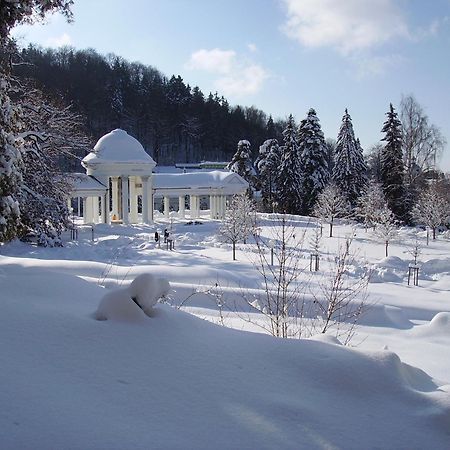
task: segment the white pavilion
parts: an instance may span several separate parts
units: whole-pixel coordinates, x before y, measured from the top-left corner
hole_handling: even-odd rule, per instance
[[[154,173],[156,164],[137,139],[127,134],[124,130],[116,129],[99,139],[93,150],[81,161],[86,170],[86,174],[71,174],[73,189],[71,193],[71,204],[80,216],[82,210],[83,223],[121,223],[125,224],[146,223],[153,223],[155,199],[162,201],[164,218],[168,219],[175,203],[177,207],[178,218],[200,218],[200,198],[207,199],[211,219],[220,219],[224,217],[228,197],[245,191],[248,187],[248,183],[236,173],[218,170],[183,173]]]

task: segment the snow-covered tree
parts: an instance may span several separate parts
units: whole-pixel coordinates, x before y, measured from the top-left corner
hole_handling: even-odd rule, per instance
[[[303,198],[302,207],[302,214],[309,215],[317,199],[318,194],[322,191],[328,182],[329,178],[329,173],[327,157],[327,148],[319,120],[314,109],[310,109],[306,118],[301,121],[298,133],[298,139],[301,167],[302,194]]]
[[[334,183],[329,183],[318,196],[316,203],[313,210],[313,215],[319,219],[322,223],[325,222],[329,224],[329,236],[333,237],[333,227],[335,219],[348,217],[350,212],[349,202],[344,194]]]
[[[440,192],[436,185],[430,185],[425,191],[421,193],[417,202],[413,209],[412,214],[415,221],[428,227],[432,230],[433,239],[436,239],[436,229],[440,226],[446,224],[450,219],[450,204],[448,198]]]
[[[263,207],[265,211],[273,211],[273,202],[274,196],[277,190],[277,176],[281,160],[281,154],[279,145],[277,139],[268,139],[259,147],[259,155],[255,162],[255,166],[258,173],[258,185],[261,191]]]
[[[277,187],[278,189],[278,210],[284,213],[297,214],[300,212],[302,203],[302,191],[300,157],[297,138],[296,124],[292,115],[290,115],[286,127],[283,132],[283,140],[281,164],[279,170]]]
[[[362,148],[355,137],[351,118],[346,108],[342,121],[336,145],[333,172],[332,177],[334,182],[342,191],[346,196],[353,208],[356,204],[357,200],[367,183],[367,168],[364,160]]]
[[[226,211],[225,217],[219,229],[219,233],[226,241],[232,243],[233,260],[236,260],[236,245],[238,242],[245,241],[251,234],[255,232],[256,226],[256,214],[254,204],[253,202],[246,193],[234,195],[229,206]]]
[[[397,237],[398,233],[398,227],[397,222],[393,213],[386,205],[379,213],[379,217],[374,232],[376,236],[385,244],[385,256],[388,257],[388,248],[391,241]]]
[[[17,137],[21,127],[19,116],[20,111],[12,103],[9,96],[10,84],[9,77],[4,73],[0,73],[0,242],[11,240],[18,234],[20,225],[20,214],[18,198],[22,181],[22,141]]]
[[[240,140],[238,143],[236,152],[233,156],[231,161],[226,167],[226,169],[239,174],[243,178],[249,183],[250,187],[254,186],[255,182],[255,176],[256,174],[252,164],[251,153],[251,143],[247,140]]]
[[[360,197],[359,197],[357,206],[355,210],[355,214],[358,220],[362,221],[367,229],[367,227],[375,227],[379,221],[381,212],[386,208],[386,199],[381,184],[371,180]]]
[[[46,13],[59,10],[66,18],[71,19],[70,6],[74,3],[70,0],[22,0],[20,1],[10,1],[2,2],[0,9],[0,241],[7,241],[17,236],[20,230],[20,220],[19,197],[22,181],[22,140],[19,136],[22,126],[20,119],[20,109],[11,99],[10,61],[14,50],[14,45],[8,36],[10,31],[15,25],[26,22],[31,23],[44,18]]]
[[[386,113],[387,118],[381,131],[386,134],[383,139],[385,145],[381,152],[381,181],[388,205],[394,214],[397,220],[406,221],[405,202],[404,177],[404,171],[402,149],[402,132],[401,123],[392,104],[390,104],[390,110]]]

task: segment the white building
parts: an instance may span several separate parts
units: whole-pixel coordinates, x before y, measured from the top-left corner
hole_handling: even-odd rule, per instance
[[[99,139],[93,150],[81,161],[86,170],[86,174],[72,174],[73,186],[71,197],[79,200],[73,204],[79,216],[83,210],[84,223],[152,223],[154,219],[154,206],[155,198],[163,198],[164,214],[168,219],[172,198],[177,200],[179,217],[184,218],[188,212],[190,218],[200,218],[200,198],[204,197],[208,198],[209,216],[214,219],[224,218],[227,197],[245,191],[249,184],[236,173],[225,171],[203,171],[183,173],[153,173],[156,163],[145,151],[141,144],[134,138],[121,129],[116,129]],[[189,208],[186,212],[186,201]]]

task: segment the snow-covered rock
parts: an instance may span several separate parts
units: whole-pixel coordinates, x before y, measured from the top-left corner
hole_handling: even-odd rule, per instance
[[[136,322],[140,321],[147,316],[151,315],[153,308],[161,297],[167,295],[170,290],[170,284],[165,278],[158,278],[149,273],[145,273],[136,277],[128,287],[114,290],[106,293],[102,299],[95,314],[96,320],[111,320],[131,322]]]

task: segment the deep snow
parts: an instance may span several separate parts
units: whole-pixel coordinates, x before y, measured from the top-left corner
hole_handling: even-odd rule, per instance
[[[328,448],[449,449],[450,440],[450,242],[442,237],[423,248],[420,287],[406,286],[406,270],[411,259],[406,242],[411,242],[413,230],[401,230],[402,242],[390,246],[391,257],[384,258],[384,246],[374,241],[372,233],[345,225],[335,227],[336,237],[322,239],[322,265],[332,260],[338,246],[350,234],[359,250],[361,264],[370,262],[375,275],[369,287],[373,307],[364,315],[352,348],[341,346],[331,335],[305,340],[282,340],[260,333],[261,329],[228,312],[221,321],[217,305],[206,291],[217,283],[235,295],[242,286],[256,288],[259,282],[251,263],[252,244],[240,245],[237,262],[231,262],[230,246],[216,237],[217,222],[207,221],[199,225],[175,224],[176,250],[171,252],[155,246],[153,238],[154,227],[97,226],[95,242],[91,242],[89,229],[81,233],[79,242],[67,242],[64,248],[47,249],[16,242],[0,247],[0,285],[2,312],[0,319],[0,386],[0,448],[5,449],[33,449],[216,448],[231,449]],[[224,328],[162,303],[155,305],[150,316],[139,314],[139,321],[95,320],[95,313],[104,298],[116,291],[129,293],[130,284],[139,274],[148,274],[171,282],[170,302],[213,322],[225,322]],[[266,215],[262,224],[263,235],[273,226],[273,217]],[[307,219],[298,218],[298,228],[310,226]],[[142,312],[131,300],[126,309]]]

